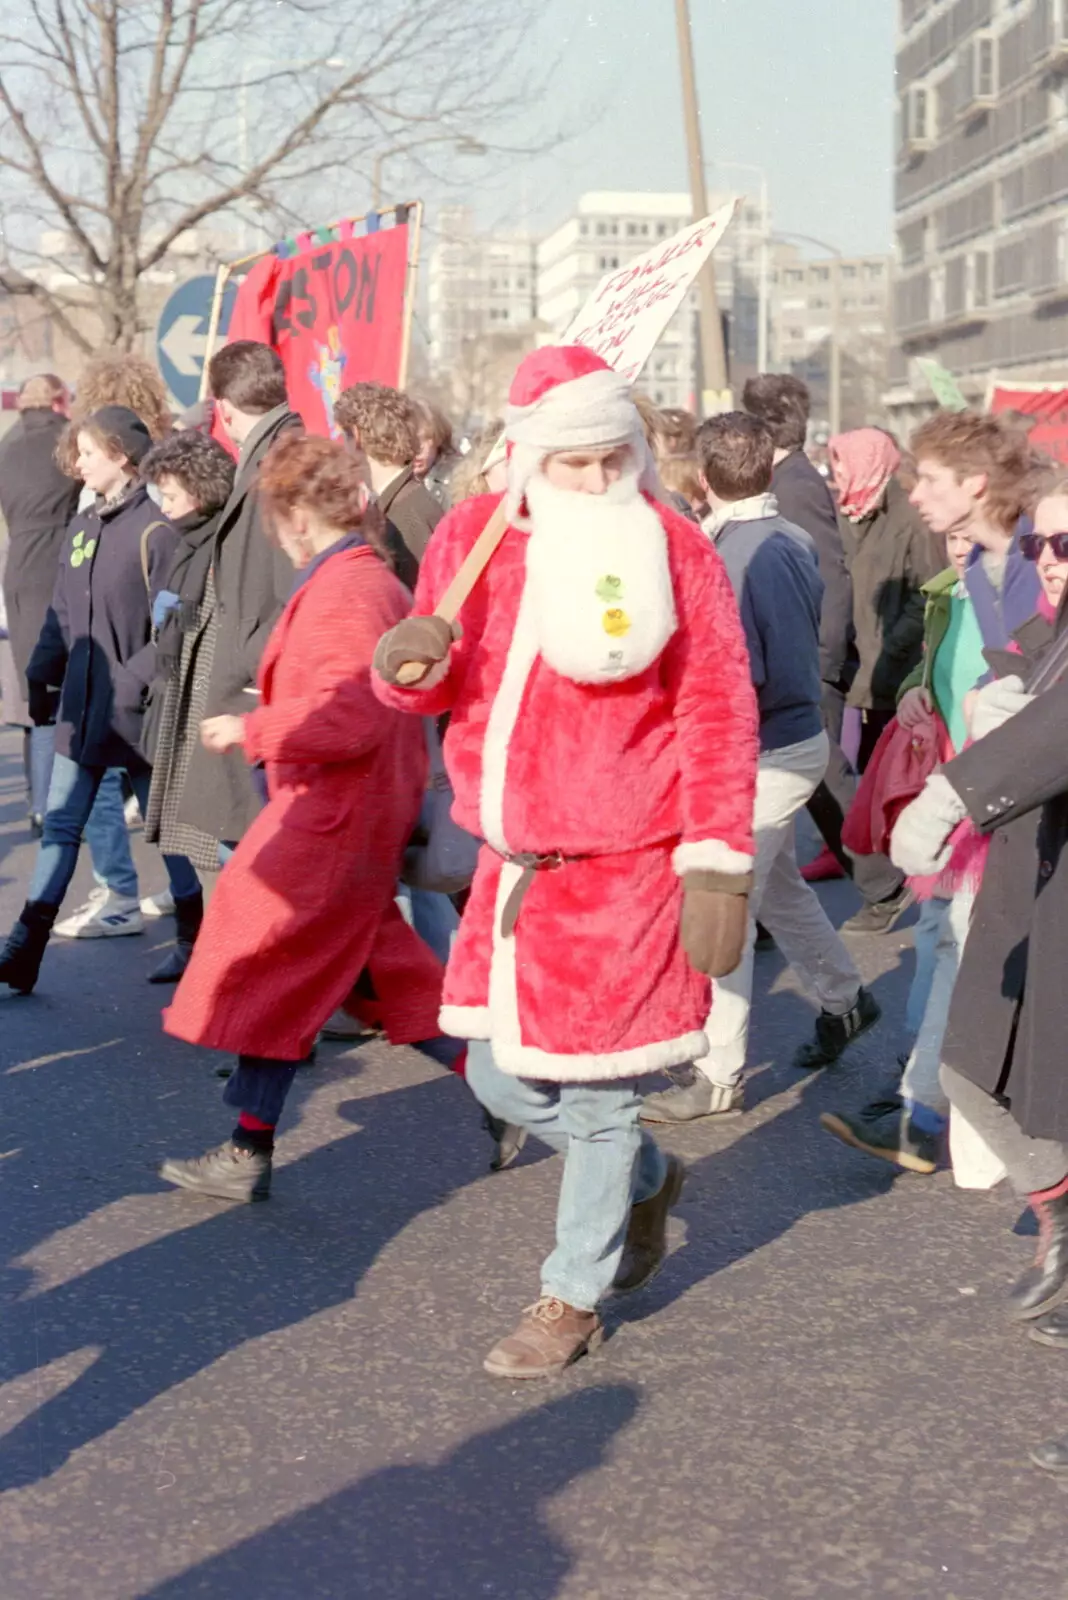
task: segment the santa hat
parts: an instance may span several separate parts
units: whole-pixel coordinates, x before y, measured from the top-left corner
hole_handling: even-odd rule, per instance
[[[548,454],[561,451],[608,450],[628,445],[635,453],[642,487],[655,493],[656,476],[629,383],[591,349],[577,345],[543,347],[529,354],[519,365],[510,389],[505,432],[508,448],[508,511],[512,525],[526,526],[524,499],[526,488]]]

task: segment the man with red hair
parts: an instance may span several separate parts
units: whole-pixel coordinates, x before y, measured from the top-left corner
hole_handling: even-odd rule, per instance
[[[752,873],[757,721],[745,642],[727,574],[702,531],[652,498],[652,468],[629,388],[594,352],[574,346],[542,349],[524,359],[513,382],[507,416],[509,530],[452,627],[432,612],[500,500],[487,495],[462,503],[439,526],[424,557],[412,616],[385,635],[375,656],[378,690],[387,703],[426,715],[451,714],[444,751],[456,794],[455,818],[486,842],[446,979],[441,1025],[469,1042],[468,1083],[491,1115],[525,1128],[565,1155],[554,1250],[543,1266],[540,1298],[484,1361],[488,1372],[512,1380],[550,1376],[597,1344],[604,1332],[598,1308],[609,1292],[636,1289],[649,1280],[665,1256],[667,1216],[682,1187],[683,1169],[639,1126],[641,1076],[703,1055],[711,977],[731,971],[742,954]],[[425,670],[417,687],[401,687],[401,667],[414,662]]]

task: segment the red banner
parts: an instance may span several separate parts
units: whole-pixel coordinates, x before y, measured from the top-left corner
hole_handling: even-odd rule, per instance
[[[993,414],[1015,411],[1036,419],[1029,436],[1033,445],[1060,463],[1068,464],[1068,388],[1034,390],[995,385],[990,407]]]
[[[272,254],[259,261],[240,285],[228,331],[228,342],[248,338],[273,345],[285,364],[289,402],[311,432],[336,437],[332,410],[340,391],[358,381],[376,381],[396,387],[400,374],[409,231],[404,225],[315,247],[283,260]]]

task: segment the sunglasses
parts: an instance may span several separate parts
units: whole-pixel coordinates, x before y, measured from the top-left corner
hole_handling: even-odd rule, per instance
[[[1031,532],[1020,537],[1021,554],[1029,561],[1036,562],[1040,559],[1044,547],[1048,544],[1056,561],[1068,561],[1068,532],[1059,532],[1046,536]]]

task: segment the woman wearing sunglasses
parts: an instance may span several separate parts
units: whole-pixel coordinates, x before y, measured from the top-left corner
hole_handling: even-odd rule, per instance
[[[966,817],[992,841],[950,1012],[943,1050],[942,1083],[949,1097],[1004,1165],[1016,1192],[1029,1200],[1039,1226],[1036,1258],[1009,1293],[1009,1315],[1031,1324],[1030,1336],[1041,1343],[1068,1350],[1068,1219],[1068,1077],[1063,1068],[1068,1017],[1063,961],[1068,914],[1068,606],[1068,476],[1049,478],[1034,511],[1034,532],[1021,537],[1021,552],[1035,564],[1043,591],[1038,614],[1016,634],[1019,656],[1007,654],[997,664],[1004,675],[978,692],[972,709],[973,745],[929,779],[922,794],[903,812],[893,836],[892,857],[908,874],[940,871],[948,857],[950,836]],[[1068,1472],[1068,1439],[1041,1445],[1031,1458],[1047,1471]]]

